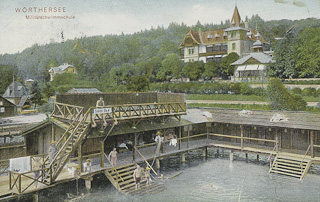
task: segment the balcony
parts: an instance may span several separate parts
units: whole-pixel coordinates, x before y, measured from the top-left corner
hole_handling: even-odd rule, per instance
[[[200,57],[205,56],[210,56],[219,55],[223,55],[227,54],[227,50],[224,50],[220,51],[216,51],[204,53],[200,53],[199,55]]]

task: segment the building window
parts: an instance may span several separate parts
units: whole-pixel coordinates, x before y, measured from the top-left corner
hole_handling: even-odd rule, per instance
[[[222,45],[222,49],[223,51],[227,51],[228,48],[226,43],[225,43],[223,44]]]
[[[3,103],[4,102],[0,101],[0,105],[3,105]]]
[[[206,52],[213,52],[213,46],[207,46],[206,48]]]
[[[236,32],[231,32],[231,36],[232,38],[236,36]]]
[[[0,109],[0,113],[4,113],[5,111],[5,107],[1,107]]]
[[[192,54],[194,54],[194,48],[190,48],[189,50],[188,48],[189,54],[189,55]]]
[[[220,52],[221,50],[221,44],[215,44],[215,50],[216,52]]]
[[[232,43],[232,50],[235,50],[236,48],[236,43]]]

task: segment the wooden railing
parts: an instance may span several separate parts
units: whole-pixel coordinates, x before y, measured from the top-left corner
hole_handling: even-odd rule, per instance
[[[105,106],[97,108],[92,108],[93,118],[95,120],[99,119],[112,120],[116,119],[119,120],[123,119],[142,118],[154,116],[177,115],[182,115],[186,114],[186,103],[153,103],[149,104],[135,104],[119,105],[115,105]],[[102,110],[99,113],[98,110]]]
[[[61,103],[56,103],[55,102],[53,111],[51,115],[53,117],[63,118],[67,119],[72,120],[80,115],[84,115],[84,107],[72,105]]]

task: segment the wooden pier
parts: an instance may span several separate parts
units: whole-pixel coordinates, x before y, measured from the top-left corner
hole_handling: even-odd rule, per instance
[[[149,186],[144,185],[146,180],[142,180],[142,189],[137,191],[133,180],[132,174],[137,164],[149,166],[155,162],[157,167],[161,167],[160,160],[173,155],[180,155],[185,161],[185,153],[195,150],[203,149],[205,156],[208,147],[244,153],[262,154],[268,156],[270,163],[270,172],[294,177],[302,180],[306,175],[312,163],[320,163],[320,157],[314,156],[314,148],[319,148],[320,146],[313,142],[313,131],[310,132],[311,142],[306,151],[302,150],[298,153],[281,148],[281,138],[279,138],[278,129],[274,130],[268,129],[270,136],[262,135],[250,136],[251,131],[247,132],[241,124],[234,132],[232,128],[227,132],[223,130],[212,131],[212,123],[202,122],[198,123],[198,133],[194,132],[193,122],[183,121],[180,117],[187,114],[186,104],[182,102],[172,102],[170,103],[155,103],[112,105],[100,107],[84,107],[61,103],[55,103],[53,112],[48,120],[26,130],[25,133],[29,133],[51,124],[63,131],[60,135],[56,136],[57,130],[52,125],[51,134],[57,141],[58,151],[51,163],[47,154],[35,155],[30,157],[40,157],[42,162],[41,175],[35,180],[34,175],[35,170],[23,173],[8,170],[8,176],[0,176],[0,197],[8,197],[31,193],[69,181],[75,180],[72,168],[78,165],[81,171],[81,178],[86,179],[103,172],[118,191],[127,194],[142,194],[147,191],[152,192],[161,191],[165,188],[155,182]],[[170,140],[166,140],[161,144],[160,152],[156,151],[158,142],[146,142],[139,144],[137,133],[141,131],[155,131],[161,128],[165,129],[174,127],[177,138],[177,146],[169,145]],[[117,167],[112,167],[105,153],[106,145],[114,147],[117,143],[112,141],[118,136],[131,133],[133,147],[131,151],[127,150],[118,154]],[[83,164],[87,158],[92,161],[92,168],[90,172],[84,172]],[[95,152],[90,151],[86,153],[82,150],[88,149],[84,143],[92,141],[89,145]],[[178,122],[171,126],[173,119]],[[125,127],[129,128],[131,132],[125,131]]]

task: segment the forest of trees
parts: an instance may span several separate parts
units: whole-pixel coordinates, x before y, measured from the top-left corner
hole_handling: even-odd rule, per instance
[[[42,46],[35,44],[20,53],[0,55],[0,69],[2,80],[0,87],[0,93],[3,93],[5,89],[12,81],[13,76],[20,81],[31,79],[37,80],[42,88],[51,86],[45,85],[49,80],[48,70],[52,67],[67,63],[74,65],[78,71],[78,75],[58,75],[51,85],[57,92],[64,92],[72,87],[96,87],[103,91],[147,90],[149,83],[168,81],[173,78],[187,77],[191,80],[204,79],[210,79],[214,77],[227,77],[233,74],[233,68],[229,65],[237,58],[231,54],[219,63],[212,62],[205,64],[201,62],[183,64],[179,59],[179,45],[190,28],[194,30],[202,29],[202,31],[219,28],[228,27],[230,20],[217,24],[207,24],[203,25],[199,22],[191,28],[184,24],[172,23],[166,28],[160,26],[128,35],[112,35],[85,37],[65,41],[64,43],[52,43]],[[248,19],[250,28],[258,28],[259,32],[274,46],[276,63],[269,68],[270,75],[282,78],[293,77],[319,77],[320,59],[320,20],[314,18],[293,21],[289,20],[264,21],[257,14]],[[293,26],[296,34],[291,36],[286,32]],[[287,36],[282,40],[274,40],[277,38]],[[319,57],[312,57],[317,53]]]

